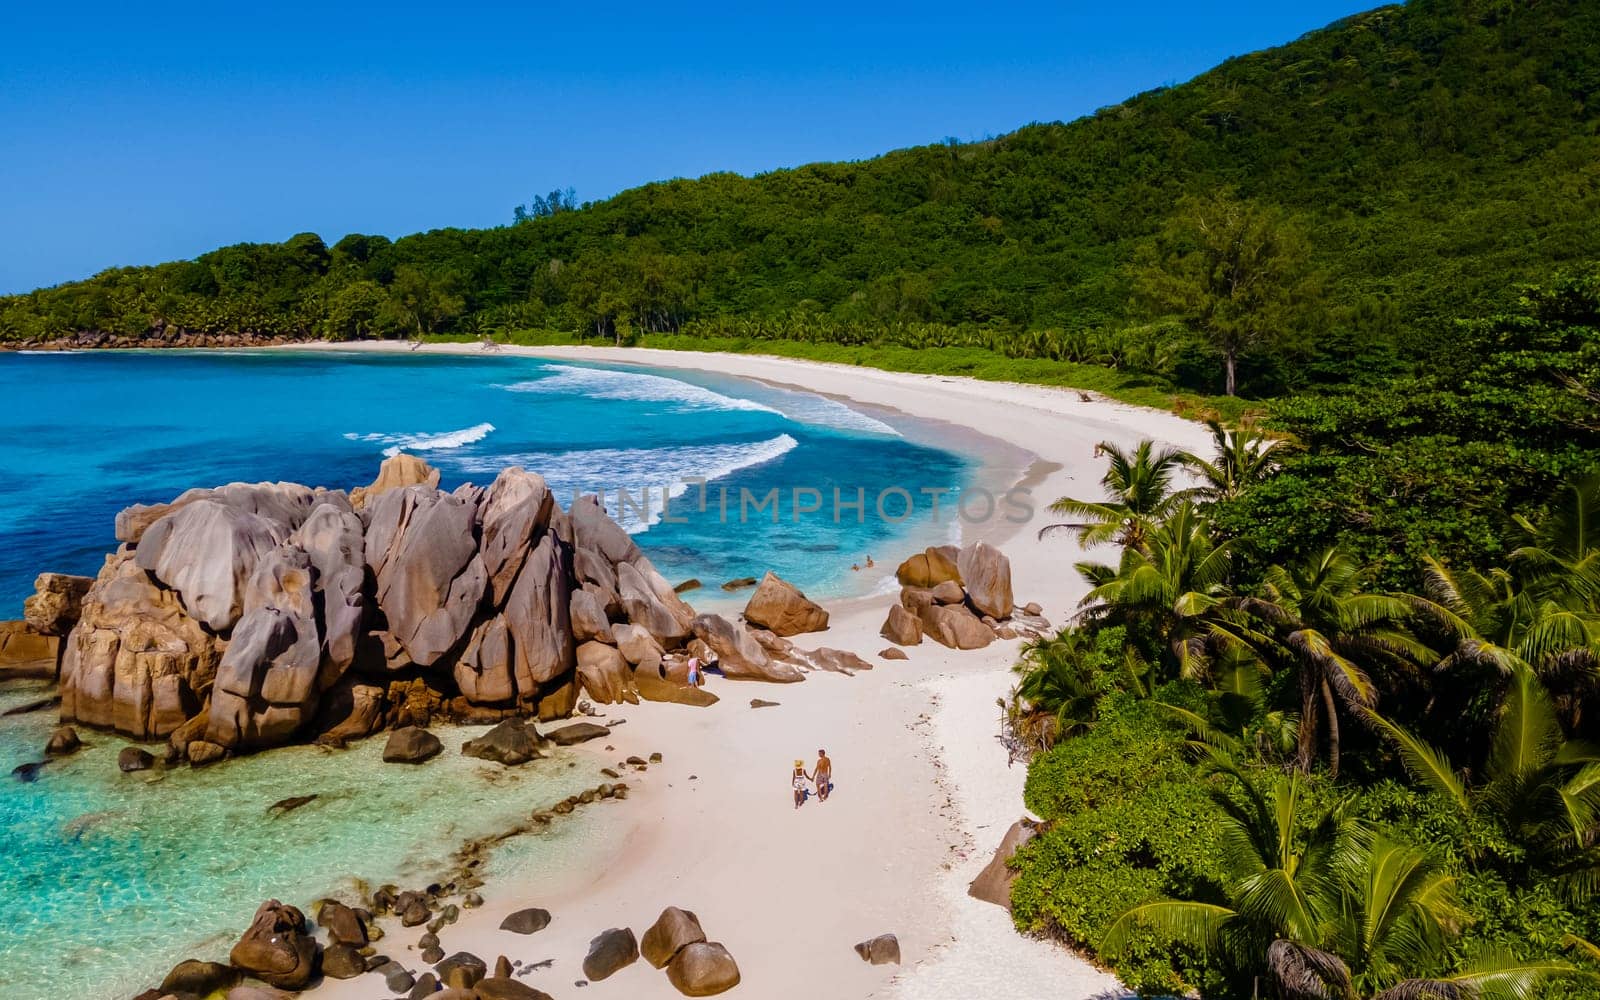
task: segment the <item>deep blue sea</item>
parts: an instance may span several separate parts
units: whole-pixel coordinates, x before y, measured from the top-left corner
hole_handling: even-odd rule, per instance
[[[871,588],[908,550],[951,537],[951,527],[920,514],[895,523],[874,516],[874,498],[884,489],[960,488],[975,474],[972,460],[934,446],[930,429],[812,394],[730,378],[500,356],[384,355],[307,352],[146,352],[0,356],[0,618],[16,617],[40,570],[94,574],[113,543],[113,516],[128,503],[167,501],[190,487],[277,479],[344,488],[371,482],[384,455],[410,450],[441,469],[444,487],[489,481],[513,463],[544,474],[565,506],[573,490],[602,491],[669,580],[697,577],[708,587],[685,596],[699,606],[729,601],[717,584],[772,569],[814,595],[841,596]],[[385,767],[375,740],[338,754],[304,746],[206,768],[121,776],[114,766],[121,739],[84,731],[90,749],[45,767],[33,784],[9,777],[16,764],[39,759],[53,712],[0,718],[0,910],[0,992],[11,999],[132,996],[186,955],[221,959],[260,901],[271,895],[303,905],[361,879],[421,879],[444,864],[453,847],[597,780],[547,760],[490,781],[479,762],[448,752],[424,768]],[[527,872],[558,867],[604,834],[569,824],[511,846],[494,863]],[[38,685],[0,685],[0,712],[39,696]],[[315,792],[319,799],[285,816],[268,814],[278,799]],[[776,487],[780,507],[741,512],[741,492],[761,499]],[[848,502],[864,491],[866,514],[832,512],[834,489]],[[822,510],[795,518],[795,490]],[[627,488],[636,505],[618,510],[617,489]],[[662,493],[677,494],[668,519],[660,513]],[[850,572],[872,555],[878,572]],[[637,509],[645,486],[651,490],[651,509]]]

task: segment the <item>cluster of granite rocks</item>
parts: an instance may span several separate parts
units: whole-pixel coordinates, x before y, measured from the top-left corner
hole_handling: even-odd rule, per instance
[[[1036,638],[1051,628],[1038,604],[1014,605],[1010,560],[996,548],[980,540],[959,548],[951,545],[930,547],[902,562],[895,573],[901,586],[899,602],[891,607],[881,631],[883,637],[900,646],[919,645],[924,637],[949,648],[962,650],[984,648],[997,639]]]
[[[95,579],[43,573],[20,621],[0,623],[0,671],[59,677],[62,721],[169,744],[168,759],[200,764],[285,743],[311,741],[337,746],[386,728],[426,727],[434,720],[484,724],[514,717],[556,718],[570,715],[582,691],[601,704],[650,700],[710,705],[716,696],[688,682],[690,656],[714,663],[730,678],[793,683],[810,670],[867,669],[858,656],[835,650],[800,651],[784,637],[827,628],[828,612],[771,573],[755,589],[742,622],[694,612],[593,496],[578,498],[564,511],[541,476],[513,466],[487,486],[440,490],[438,470],[403,452],[386,460],[373,484],[347,492],[285,483],[238,484],[188,491],[169,503],[128,507],[115,518],[118,546]]]

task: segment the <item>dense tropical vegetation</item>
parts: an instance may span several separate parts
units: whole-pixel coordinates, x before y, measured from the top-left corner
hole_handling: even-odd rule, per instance
[[[1138,989],[1222,997],[1349,998],[1600,997],[1600,707],[1600,277],[1576,276],[1525,290],[1515,311],[1459,326],[1469,355],[1448,368],[1326,398],[1299,397],[1274,403],[1265,431],[1214,428],[1211,455],[1105,444],[1104,495],[1055,504],[1095,557],[1078,565],[1087,593],[1070,627],[1025,649],[1009,719],[1036,755],[1029,772],[1028,805],[1049,824],[1021,854],[1013,908],[1019,924],[1091,949]]]
[[[570,188],[534,198],[503,228],[229,246],[187,261],[109,271],[88,280],[0,299],[0,340],[103,333],[164,339],[179,331],[343,338],[489,335],[531,343],[582,337],[689,349],[751,349],[894,368],[1072,385],[1166,406],[1181,392],[1245,394],[1259,430],[1215,423],[1210,454],[1109,447],[1104,496],[1064,498],[1053,508],[1096,557],[1079,565],[1087,597],[1070,627],[1025,649],[1009,722],[1033,751],[1026,797],[1047,828],[1019,855],[1015,919],[1093,952],[1138,989],[1234,998],[1436,1000],[1499,996],[1600,1000],[1600,426],[1600,5],[1588,0],[1418,0],[1378,9],[1067,124],[1034,124],[992,140],[904,149],[869,161],[663,182],[580,206]],[[1214,412],[1236,424],[1248,404],[1216,398]]]
[[[569,188],[535,198],[500,229],[433,231],[396,240],[356,233],[330,242],[307,232],[280,244],[230,245],[189,261],[109,271],[88,280],[0,299],[0,338],[45,338],[86,331],[161,337],[175,330],[338,337],[507,334],[536,330],[625,339],[667,333],[776,342],[970,349],[1000,357],[1107,366],[1155,384],[1213,393],[1231,388],[1256,396],[1391,375],[1454,353],[1454,318],[1504,306],[1506,288],[1600,256],[1600,147],[1594,98],[1600,87],[1600,10],[1586,0],[1420,0],[1355,16],[1279,48],[1235,58],[1190,82],[1142,94],[1069,124],[1034,124],[991,140],[910,148],[864,162],[813,165],[747,178],[726,174],[652,184],[580,206]]]

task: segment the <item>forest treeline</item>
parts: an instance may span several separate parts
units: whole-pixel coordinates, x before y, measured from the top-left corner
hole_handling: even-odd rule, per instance
[[[86,280],[0,299],[0,338],[46,339],[83,332],[162,337],[178,331],[351,338],[557,330],[615,339],[662,331],[823,342],[965,345],[1022,357],[1107,365],[1198,392],[1225,389],[1225,350],[1147,276],[1188,256],[1197,204],[1220,196],[1267,216],[1288,244],[1296,306],[1233,346],[1241,391],[1258,396],[1406,370],[1451,349],[1455,318],[1504,307],[1507,290],[1600,254],[1600,145],[1595,104],[1600,91],[1600,7],[1581,0],[1419,0],[1354,16],[1281,47],[1232,59],[1188,83],[1139,95],[1068,124],[1033,124],[987,142],[930,144],[859,162],[817,164],[747,177],[725,174],[656,183],[580,206],[570,188],[532,200],[504,228],[438,230],[399,239],[353,234],[331,243],[309,232],[280,243],[227,246],[193,260],[111,270]]]

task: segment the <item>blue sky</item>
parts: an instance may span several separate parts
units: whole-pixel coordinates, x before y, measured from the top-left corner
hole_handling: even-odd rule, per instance
[[[85,276],[105,267],[191,257],[219,245],[317,232],[330,242],[351,231],[396,235],[443,226],[484,226],[508,222],[513,205],[556,187],[574,186],[581,200],[597,199],[649,180],[727,170],[750,173],[819,160],[856,159],[949,136],[974,140],[1034,121],[1068,120],[1157,85],[1180,82],[1232,55],[1276,44],[1373,4],[1350,0],[1017,4],[823,4],[761,10],[755,5],[612,5],[338,3],[74,4],[17,0],[0,6],[0,294]]]

